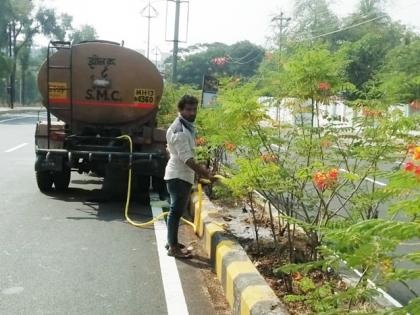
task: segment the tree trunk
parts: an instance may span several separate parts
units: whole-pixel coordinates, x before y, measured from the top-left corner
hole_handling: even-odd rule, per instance
[[[17,57],[18,50],[17,47],[17,42],[16,27],[15,23],[12,23],[11,32],[11,50],[13,53],[13,62],[12,69],[10,77],[10,105],[12,109],[14,107],[15,97],[15,81],[16,77]]]
[[[21,89],[20,91],[21,93],[20,97],[21,101],[21,105],[24,106],[26,103],[25,94],[26,96],[26,69],[22,69],[21,78]]]
[[[12,108],[14,107],[15,97],[15,90],[16,68],[17,58],[13,58],[13,62],[12,69],[10,76],[10,107]]]

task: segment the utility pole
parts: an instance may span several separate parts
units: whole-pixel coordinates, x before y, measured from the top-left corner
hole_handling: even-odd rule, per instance
[[[277,16],[272,19],[272,22],[277,21],[279,21],[279,28],[278,43],[279,51],[281,54],[282,46],[282,41],[283,31],[287,26],[288,22],[292,19],[289,17],[286,18],[284,15],[284,12],[281,12],[280,15]]]
[[[179,29],[180,9],[180,5],[181,1],[179,0],[175,0],[176,5],[175,20],[174,37],[173,50],[172,71],[172,82],[175,83],[177,82],[177,57],[178,53],[179,33]]]
[[[153,50],[153,51],[155,55],[155,66],[158,67],[158,55],[160,51],[160,50],[157,45]]]
[[[283,13],[281,10],[280,15],[279,15],[275,17],[271,20],[272,22],[277,21],[278,21],[279,30],[278,39],[278,43],[279,55],[281,59],[282,53],[282,42],[283,30],[287,27],[288,23],[291,19],[290,17],[285,17],[284,11]],[[281,103],[277,103],[276,110],[276,119],[280,124],[281,107]],[[279,60],[278,66],[280,71],[281,65],[281,60]],[[280,130],[279,128],[279,132],[280,134]]]
[[[148,28],[147,47],[147,57],[149,60],[150,44],[150,30],[151,20],[152,18],[156,18],[158,15],[158,11],[151,5],[150,1],[149,1],[147,6],[142,9],[141,14],[144,17],[148,19]],[[146,13],[147,10],[147,15]]]

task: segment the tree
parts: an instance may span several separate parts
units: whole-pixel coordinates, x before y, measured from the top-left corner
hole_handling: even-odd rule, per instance
[[[328,106],[346,83],[343,69],[347,62],[340,53],[331,52],[327,45],[301,46],[284,63],[278,75],[279,86],[273,86],[270,94],[289,98],[285,104],[292,112],[295,123],[285,123],[272,120],[265,115],[264,107],[257,102],[258,92],[253,84],[232,84],[221,90],[218,107],[199,111],[199,136],[204,139],[201,151],[214,153],[212,159],[229,154],[230,165],[223,168],[230,177],[222,182],[231,189],[227,194],[240,196],[239,203],[248,202],[258,253],[267,252],[258,250],[258,227],[270,222],[273,244],[280,261],[288,260],[290,264],[271,269],[289,289],[291,301],[302,301],[312,307],[312,313],[339,314],[353,313],[353,306],[370,298],[374,293],[366,281],[374,276],[380,286],[395,280],[418,280],[420,276],[419,266],[420,253],[402,254],[396,251],[397,247],[417,238],[420,231],[419,211],[420,197],[420,147],[411,146],[407,149],[408,132],[419,123],[410,118],[374,108],[354,109],[361,114],[350,127],[338,128],[332,124],[319,125],[320,105]],[[361,277],[357,284],[342,291],[324,282],[319,288],[304,289],[301,296],[296,295],[295,287],[301,285],[309,271],[339,270],[341,259],[347,261],[348,267],[362,269]],[[419,71],[419,51],[411,46],[412,54],[407,54],[398,69],[416,68],[415,73]],[[259,217],[253,202],[254,190],[265,197],[271,207]],[[407,174],[395,168],[387,171],[384,165],[395,163],[396,158],[402,166],[410,154],[414,157],[405,166]],[[420,299],[413,299],[402,314],[418,312]],[[380,175],[395,181],[387,187],[378,187],[375,181]],[[394,203],[392,210],[385,216],[379,216],[379,205]],[[400,213],[408,217],[408,222],[393,219]],[[415,264],[411,269],[398,265],[400,261]],[[311,290],[323,289],[324,293],[311,295]],[[301,273],[304,278],[297,281],[294,276],[297,272]],[[305,242],[299,250],[298,242]],[[408,57],[416,61],[407,63]],[[277,216],[270,214],[273,208]],[[401,56],[397,50],[394,57]]]
[[[0,48],[7,47],[8,43],[8,25],[10,20],[11,14],[11,8],[10,1],[0,1],[0,13],[1,11],[0,18]]]
[[[343,19],[342,28],[350,28],[337,34],[338,40],[345,41],[354,42],[361,39],[364,36],[369,33],[383,33],[385,28],[389,27],[391,23],[391,19],[384,9],[387,0],[360,0],[356,11]],[[355,27],[351,27],[360,23],[365,23]]]
[[[377,78],[380,83],[380,89],[382,92],[385,99],[390,103],[408,103],[414,100],[420,100],[420,38],[407,45],[402,45],[391,50],[387,55],[385,59],[385,63],[378,75]]]
[[[292,36],[296,39],[305,39],[324,34],[336,30],[340,26],[339,20],[329,7],[328,1],[324,0],[295,0],[293,24],[294,24]]]
[[[201,44],[188,47],[189,48],[180,51],[181,59],[178,64],[178,81],[183,84],[192,84],[196,86],[201,86],[203,75],[208,73],[217,76],[235,76],[250,77],[255,74],[264,55],[264,49],[247,41],[242,41],[229,46],[223,43]]]
[[[10,7],[9,28],[9,35],[11,39],[12,55],[12,66],[10,76],[10,96],[11,106],[13,106],[15,95],[16,70],[20,52],[23,48],[31,46],[33,37],[37,34],[42,34],[59,38],[63,38],[64,31],[60,26],[60,22],[56,15],[54,10],[40,7],[37,12],[33,15],[34,6],[30,0],[9,0]],[[68,16],[67,15],[63,17],[68,21]]]
[[[384,13],[384,8],[387,1],[388,0],[360,0],[359,4],[358,5],[358,13],[362,16],[376,16],[383,15]]]
[[[357,89],[356,95],[349,95],[350,99],[355,97],[364,98],[366,94],[370,92],[371,88],[371,82],[384,63],[385,57],[389,51],[403,43],[406,37],[406,31],[404,27],[397,23],[384,26],[381,32],[368,32],[360,39],[353,42],[347,42],[342,45],[340,52],[345,55],[345,58],[349,61],[346,68],[347,78]]]
[[[90,25],[85,24],[80,27],[80,29],[76,29],[73,33],[71,33],[69,37],[72,44],[77,44],[83,41],[91,40],[95,40],[98,36],[96,31],[94,27]]]
[[[29,62],[31,50],[29,46],[24,46],[18,56],[20,67],[21,79],[20,100],[22,105],[26,104],[26,97],[25,99],[26,93],[26,79],[28,72]]]

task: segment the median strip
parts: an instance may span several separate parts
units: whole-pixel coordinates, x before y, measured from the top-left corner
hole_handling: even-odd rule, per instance
[[[224,290],[225,295],[234,315],[255,315],[259,314],[282,315],[289,314],[285,307],[263,277],[256,268],[241,245],[234,239],[227,234],[223,228],[223,223],[216,222],[213,214],[218,211],[212,210],[212,205],[207,199],[203,198],[201,210],[198,204],[198,198],[197,194],[193,194],[192,199],[198,226],[200,227],[197,232],[202,239],[204,243],[205,250],[210,260],[216,274]]]

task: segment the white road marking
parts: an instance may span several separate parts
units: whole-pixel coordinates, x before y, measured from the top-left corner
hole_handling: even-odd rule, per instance
[[[14,120],[23,119],[27,117],[14,117],[16,118],[3,119],[5,120],[0,120],[0,124],[1,123]]]
[[[402,304],[401,304],[395,299],[382,289],[376,286],[376,285],[372,280],[368,279],[367,279],[369,286],[372,287],[384,296],[385,300],[386,299],[392,304],[396,307],[402,307]],[[361,276],[362,278],[362,274],[358,269],[350,267],[350,269],[360,278],[358,279],[359,281]],[[342,259],[335,253],[334,252],[334,256],[338,258],[342,261],[343,261],[346,266],[348,266],[348,262],[347,261]]]
[[[29,143],[23,143],[19,145],[9,149],[5,151],[5,153],[9,153],[16,150],[21,148],[27,145]]]
[[[379,292],[391,303],[396,307],[402,308],[402,304],[400,303],[390,295],[382,289],[376,286],[376,285],[372,280],[368,279],[367,280],[368,282],[370,286],[371,286]],[[358,270],[354,268],[350,268],[360,277],[362,277],[362,273]],[[345,261],[344,262],[347,266],[347,262]],[[409,314],[408,312],[407,314]]]
[[[38,115],[25,115],[23,116],[22,116],[11,118],[0,120],[0,124],[1,123],[9,121],[24,119],[29,118],[38,118]],[[39,118],[46,118],[42,115],[40,115]]]
[[[373,179],[368,177],[366,177],[365,180],[373,183],[377,185],[382,186],[382,187],[387,186],[387,184]],[[339,169],[341,172],[350,173],[347,170],[341,168]]]
[[[167,228],[165,223],[162,219],[154,223],[154,229],[157,243],[157,247],[162,278],[167,307],[168,315],[189,315],[183,290],[175,260],[175,258],[168,256],[165,249],[167,234]],[[155,217],[162,213],[162,208],[152,206],[152,212],[154,217]]]
[[[379,181],[374,180],[368,177],[366,177],[365,180],[366,180],[373,183],[383,187],[386,186],[387,186],[387,184]]]
[[[24,288],[22,287],[12,287],[4,289],[0,292],[5,295],[10,295],[19,294],[23,292],[24,290]]]

